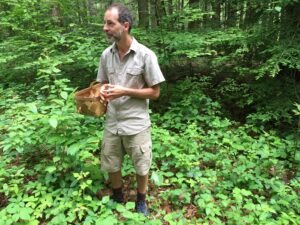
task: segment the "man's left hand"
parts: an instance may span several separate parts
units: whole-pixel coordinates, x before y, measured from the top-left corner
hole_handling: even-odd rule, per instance
[[[105,99],[106,101],[110,101],[125,95],[126,91],[126,88],[119,85],[106,84],[102,85],[104,86],[101,91],[101,93]]]

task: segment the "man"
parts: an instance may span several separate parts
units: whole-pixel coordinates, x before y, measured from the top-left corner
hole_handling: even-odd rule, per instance
[[[102,53],[97,77],[97,81],[104,83],[101,93],[103,98],[108,101],[108,107],[101,151],[101,166],[102,170],[108,172],[113,192],[112,199],[120,204],[124,202],[122,187],[121,165],[123,160],[124,154],[128,154],[132,160],[136,172],[137,186],[137,190],[136,211],[142,213],[147,216],[148,212],[146,201],[146,193],[148,182],[148,173],[150,168],[152,157],[152,146],[150,130],[150,120],[148,109],[149,99],[157,99],[160,94],[160,83],[165,80],[158,64],[156,56],[151,50],[136,41],[130,34],[133,21],[130,11],[124,6],[120,4],[112,4],[106,11],[104,17],[104,25],[103,29],[112,45],[106,49]]]

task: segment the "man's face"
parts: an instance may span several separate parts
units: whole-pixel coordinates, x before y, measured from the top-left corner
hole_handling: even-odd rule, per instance
[[[104,19],[104,25],[103,29],[106,34],[108,41],[112,43],[114,42],[118,42],[121,38],[123,34],[124,30],[124,26],[118,20],[118,10],[115,8],[110,9],[112,10],[108,10],[105,12]]]

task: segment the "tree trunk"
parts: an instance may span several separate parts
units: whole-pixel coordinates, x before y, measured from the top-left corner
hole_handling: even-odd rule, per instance
[[[195,29],[199,28],[199,21],[200,20],[196,19],[195,20],[188,23],[188,29],[194,30]],[[195,9],[200,7],[199,2],[199,0],[189,0],[189,6],[191,9]]]
[[[166,1],[164,0],[159,1],[160,3],[160,16],[163,17],[167,15],[167,10]]]
[[[147,0],[138,0],[138,14],[139,22],[139,26],[143,27],[147,29],[149,26],[149,1]]]
[[[151,17],[150,18],[151,22],[150,20],[151,24],[151,28],[156,28],[158,24],[157,23],[157,17],[158,17],[157,13],[156,0],[151,0],[150,3],[150,13]]]
[[[172,15],[173,13],[173,1],[172,0],[168,0],[167,5],[167,13],[168,15]]]
[[[209,26],[209,17],[208,15],[204,15],[203,18],[203,27],[205,27]],[[207,13],[208,11],[209,13],[209,4],[207,0],[203,1],[203,11]],[[198,28],[200,24],[200,21],[198,20],[195,21],[198,22]]]
[[[61,18],[60,17],[60,9],[59,4],[54,4],[52,8],[51,15],[51,16],[53,23],[59,26],[63,26],[63,23]]]
[[[83,19],[85,25],[86,24],[90,22],[90,18],[88,16],[88,7],[87,2],[86,0],[82,0],[82,10],[81,12],[83,16],[82,15]]]
[[[282,14],[281,18],[281,22],[280,27],[281,25],[280,34],[280,39],[285,39],[289,32],[293,31],[295,34],[293,35],[297,35],[299,36],[300,20],[300,3],[299,1],[296,3],[291,3],[281,10]]]
[[[246,8],[245,21],[244,25],[245,27],[250,26],[254,24],[259,20],[262,13],[263,8],[262,4],[264,4],[264,2],[262,3],[253,3],[250,1],[248,1],[247,4]],[[266,7],[267,5],[263,6]]]
[[[212,20],[213,20],[211,24],[212,24],[212,27],[219,28],[221,24],[221,6],[220,2],[218,2],[214,1],[212,4],[212,8],[215,13],[212,18]]]
[[[235,26],[237,22],[237,3],[234,1],[227,1],[225,6],[226,14],[225,12],[226,18],[226,26],[229,27]]]
[[[80,14],[81,9],[79,1],[78,0],[76,1],[77,7],[77,11],[78,23],[81,24],[82,24],[83,20],[82,22],[81,12]]]
[[[93,0],[86,0],[86,3],[88,12],[88,16],[91,20],[91,17],[93,17],[97,15],[97,13],[95,7],[95,1]]]
[[[166,11],[165,4],[164,0],[158,0],[156,1],[157,3],[157,24],[160,25],[161,25],[161,21],[164,16],[166,16]]]
[[[240,1],[240,7],[239,22],[239,26],[240,28],[244,26],[245,16],[246,12],[246,8],[247,4],[246,1],[242,1],[241,3]]]

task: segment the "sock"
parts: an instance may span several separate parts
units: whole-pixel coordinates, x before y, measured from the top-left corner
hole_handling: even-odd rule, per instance
[[[113,189],[112,188],[113,193],[113,197],[112,195],[113,200],[119,203],[123,203],[124,201],[124,199],[122,187],[119,188]]]
[[[137,193],[137,202],[141,202],[146,200],[146,193],[142,194],[138,192]]]

